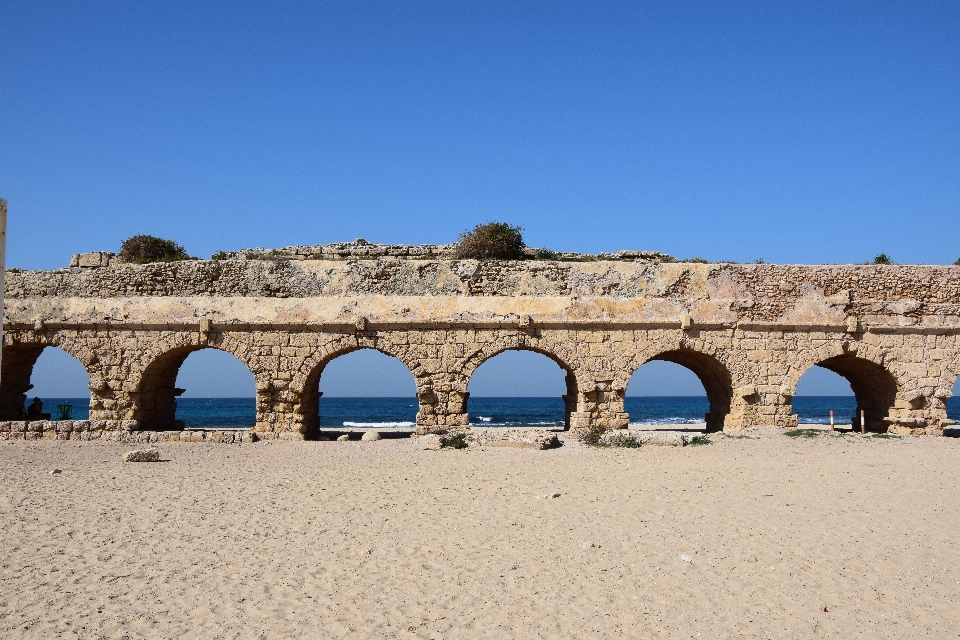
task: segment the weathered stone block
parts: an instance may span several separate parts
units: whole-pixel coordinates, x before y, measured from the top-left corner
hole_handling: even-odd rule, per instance
[[[510,429],[496,428],[494,429],[470,429],[466,432],[468,441],[482,446],[520,448],[540,450],[549,449],[560,445],[556,433],[538,429]]]
[[[160,457],[159,450],[154,448],[149,448],[147,449],[139,449],[128,452],[124,454],[123,459],[124,462],[154,462],[159,461]]]

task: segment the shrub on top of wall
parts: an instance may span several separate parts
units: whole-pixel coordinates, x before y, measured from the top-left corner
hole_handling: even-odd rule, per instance
[[[533,258],[537,260],[558,260],[559,256],[557,252],[546,248],[538,248],[533,251]]]
[[[873,259],[873,264],[882,265],[892,265],[893,263],[892,259],[888,255],[884,253],[880,253]]]
[[[187,254],[183,246],[177,244],[173,241],[141,234],[129,238],[123,241],[118,258],[123,262],[139,264],[144,264],[156,262],[166,262],[195,259]]]
[[[522,236],[522,228],[499,222],[493,222],[485,224],[478,225],[473,229],[460,235],[455,250],[455,258],[460,259],[483,259],[518,260],[523,259],[525,246]]]

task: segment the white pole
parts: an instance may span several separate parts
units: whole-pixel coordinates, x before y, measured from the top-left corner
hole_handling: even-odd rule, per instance
[[[3,333],[2,327],[4,316],[5,265],[6,241],[7,213],[7,200],[0,198],[0,363],[2,363],[2,355]]]

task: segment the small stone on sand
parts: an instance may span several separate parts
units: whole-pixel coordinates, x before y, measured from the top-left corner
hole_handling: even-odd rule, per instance
[[[381,437],[379,433],[375,431],[367,431],[362,434],[361,441],[377,441],[381,439]]]
[[[345,434],[343,434],[337,438],[337,441],[341,442],[350,440],[349,439],[349,435]]]

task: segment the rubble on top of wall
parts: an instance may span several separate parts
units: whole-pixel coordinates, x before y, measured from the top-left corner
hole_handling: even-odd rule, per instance
[[[117,262],[117,257],[115,253],[102,251],[91,252],[72,255],[70,262],[69,267],[74,268],[92,268],[107,267]]]
[[[394,245],[368,242],[362,238],[349,242],[312,245],[298,245],[273,249],[255,248],[214,254],[214,259],[223,260],[253,259],[334,260],[388,258],[439,259],[455,259],[456,244]],[[543,249],[527,248],[523,251],[528,259],[546,259],[566,261],[619,260],[627,261],[674,262],[674,258],[656,251],[637,251],[625,250],[614,253],[587,254],[574,252],[556,252]]]
[[[252,248],[235,251],[219,251],[213,255],[212,260],[346,260],[392,258],[405,259],[454,259],[456,244],[428,244],[416,245],[371,243],[360,238],[354,241],[312,245],[298,245],[272,249]],[[570,261],[596,261],[677,262],[675,258],[656,251],[644,251],[624,250],[613,253],[588,254],[573,252],[558,252],[542,249],[526,248],[525,253],[527,259]],[[73,268],[99,268],[121,263],[116,253],[101,251],[73,254],[69,266]]]

